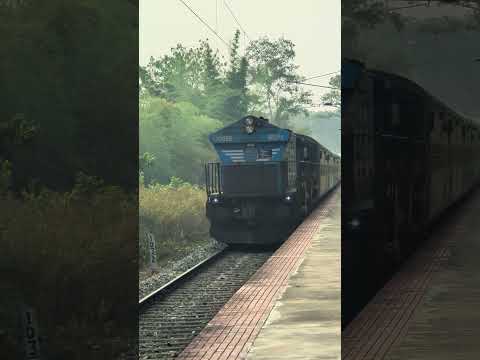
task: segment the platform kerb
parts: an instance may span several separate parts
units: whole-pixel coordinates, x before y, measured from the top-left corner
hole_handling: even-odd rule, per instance
[[[228,359],[245,359],[250,348],[274,306],[277,299],[286,289],[290,275],[295,272],[302,261],[305,252],[311,244],[322,223],[329,213],[331,206],[335,200],[336,189],[325,200],[295,231],[285,242],[263,265],[233,296],[199,334],[178,357],[178,359],[201,359],[205,360]]]

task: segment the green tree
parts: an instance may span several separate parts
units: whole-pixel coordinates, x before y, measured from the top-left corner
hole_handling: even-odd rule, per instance
[[[155,159],[155,156],[147,152],[146,152],[139,156],[139,167],[141,172],[142,172],[147,168],[151,167],[154,163]]]
[[[322,102],[328,105],[336,107],[338,112],[341,104],[341,75],[339,74],[334,76],[329,80],[329,85],[334,88],[322,96]]]
[[[224,65],[217,51],[213,50],[207,41],[200,41],[199,47],[188,49],[179,44],[171,50],[170,54],[165,55],[159,59],[152,58],[147,66],[139,68],[141,90],[145,91],[154,96],[158,96],[173,102],[190,102],[208,116],[220,119],[226,122],[232,119],[225,119],[225,103],[227,98],[233,95],[234,91],[229,89],[224,79],[225,72]]]
[[[198,108],[188,102],[173,103],[158,97],[144,98],[140,111],[139,135],[140,139],[140,154],[148,154],[147,158],[156,158],[153,162],[141,169],[146,183],[156,181],[167,184],[173,176],[178,177],[193,183],[203,183],[204,178],[203,169],[204,163],[215,159],[215,155],[208,141],[208,135],[221,126],[220,121],[211,118],[202,114]]]
[[[294,63],[295,58],[294,43],[283,38],[273,41],[267,38],[261,38],[261,39],[251,42],[247,50],[247,56],[250,66],[250,73],[252,80],[253,91],[257,93],[259,101],[255,110],[267,114],[273,122],[281,126],[287,126],[289,116],[307,112],[306,105],[311,104],[311,92],[303,90],[297,83],[304,79],[298,74],[298,66]]]
[[[226,123],[231,121],[231,120],[224,111],[226,100],[235,93],[229,88],[224,79],[224,75],[225,71],[224,66],[219,56],[218,51],[214,52],[213,51],[208,42],[202,40],[200,48],[200,56],[203,67],[202,71],[203,77],[203,95],[200,103],[193,103],[198,107],[207,115],[214,118],[219,119]]]
[[[188,100],[195,101],[201,96],[202,88],[202,83],[204,79],[202,72],[202,66],[201,51],[199,48],[191,49],[187,49],[179,43],[176,47],[172,48],[170,54],[164,56],[159,59],[151,58],[149,63],[144,67],[140,67],[139,74],[142,85],[152,96],[160,96],[171,101],[184,101]]]
[[[248,61],[245,56],[241,57],[238,54],[240,31],[237,30],[231,45],[230,58],[230,65],[226,75],[225,83],[230,91],[228,96],[225,98],[224,111],[226,117],[230,122],[245,116],[248,111],[250,100],[248,93],[247,81],[248,69]]]
[[[138,54],[131,50],[131,44],[138,42],[137,7],[129,2],[87,0],[79,2],[51,1],[17,1],[13,7],[12,2],[0,4],[0,67],[2,103],[0,110],[0,122],[7,122],[19,113],[35,123],[38,128],[33,139],[16,151],[11,152],[14,183],[17,188],[24,188],[32,178],[37,178],[43,184],[52,188],[65,190],[73,186],[78,170],[104,178],[105,182],[134,187],[137,182],[138,157],[131,150],[136,147],[135,133],[137,124],[137,72],[130,65],[137,60]]]

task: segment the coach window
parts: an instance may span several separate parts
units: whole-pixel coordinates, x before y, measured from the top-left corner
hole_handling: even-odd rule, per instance
[[[397,126],[400,124],[399,109],[399,105],[395,103],[396,104],[392,104],[392,126]]]
[[[361,154],[360,150],[357,150],[356,153],[356,159],[359,160],[361,159]]]
[[[442,125],[442,131],[444,132],[448,132],[448,122],[445,120],[443,120],[441,121]]]
[[[446,118],[445,120],[445,116],[444,112],[440,112],[439,115],[439,120],[441,121],[442,127],[442,131],[444,132],[448,132],[448,122]]]
[[[430,112],[429,127],[429,131],[432,132],[435,128],[435,114],[434,112]]]

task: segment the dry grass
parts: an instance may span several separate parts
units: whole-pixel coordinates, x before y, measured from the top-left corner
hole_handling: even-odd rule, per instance
[[[24,194],[21,199],[7,194],[1,196],[0,225],[0,293],[10,295],[0,300],[0,323],[6,325],[0,332],[0,347],[13,350],[18,344],[18,319],[14,313],[19,303],[25,303],[36,309],[41,333],[45,340],[42,351],[45,357],[51,359],[100,359],[109,357],[120,350],[119,346],[106,343],[99,339],[117,339],[136,334],[138,265],[137,252],[138,219],[136,199],[115,188],[104,188],[93,193],[83,192],[78,189],[66,194],[44,191],[36,195]],[[13,351],[2,351],[3,355],[12,353],[12,358],[18,358]]]
[[[146,187],[142,185],[139,192],[140,240],[140,264],[145,265],[149,260],[149,254],[147,249],[146,232],[151,232],[155,236],[157,252],[157,260],[159,264],[172,258],[186,255],[192,245],[208,238],[209,225],[205,213],[205,205],[206,195],[204,190],[197,186],[186,183],[174,178],[169,185],[154,184]]]

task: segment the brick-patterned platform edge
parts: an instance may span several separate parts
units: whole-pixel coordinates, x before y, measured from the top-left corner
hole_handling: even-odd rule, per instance
[[[452,232],[462,231],[457,226],[429,238],[422,250],[418,250],[403,266],[401,270],[384,286],[352,322],[342,331],[342,359],[354,360],[361,359],[367,360],[384,359],[389,352],[404,336],[408,328],[408,324],[415,310],[422,300],[433,276],[450,257],[449,242],[452,238]]]
[[[276,300],[286,289],[290,275],[297,269],[301,262],[304,254],[312,242],[318,231],[322,222],[328,215],[338,189],[335,189],[325,200],[295,231],[286,241],[265,263],[232,297],[209,323],[178,357],[178,359],[230,359],[245,359],[255,339],[274,306]]]

